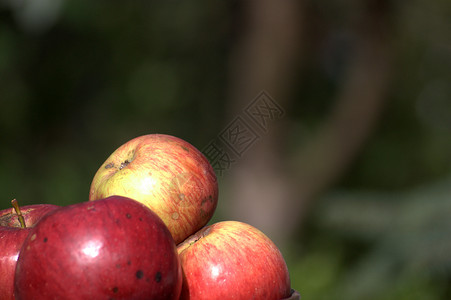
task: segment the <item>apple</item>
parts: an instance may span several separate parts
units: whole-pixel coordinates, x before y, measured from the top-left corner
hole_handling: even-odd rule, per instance
[[[251,225],[236,221],[223,221],[205,227],[188,238],[177,247],[182,267],[184,279],[180,300],[189,299],[193,300],[210,299],[254,299],[277,300],[290,297],[292,293],[290,285],[290,278],[286,263],[280,251],[272,241],[260,231]]]
[[[23,206],[19,208],[16,199],[11,201],[13,207],[6,209],[0,210],[0,228],[5,227],[22,228],[20,220],[19,215],[22,215],[25,223],[25,228],[30,228],[34,226],[44,215],[60,207],[61,206],[50,204],[35,204]]]
[[[177,244],[207,224],[211,218],[216,208],[218,197],[218,185],[216,176],[212,167],[204,155],[197,149],[187,142],[174,136],[159,134],[150,134],[135,138],[127,142],[114,151],[100,167],[93,178],[89,195],[89,200],[97,200],[113,195],[119,195],[132,198],[144,204],[157,214],[165,223]]]
[[[182,274],[176,247],[171,235],[161,219],[153,212],[142,204],[132,199],[120,196],[114,196],[92,202],[83,202],[63,207],[48,214],[32,229],[22,245],[16,267],[14,289],[16,299],[69,299],[178,299],[182,282]]]
[[[57,208],[60,206],[49,204],[39,204],[24,206],[19,209],[16,204],[15,199],[12,202],[16,208],[6,209],[0,210],[0,300],[10,300],[14,299],[13,294],[13,286],[15,269],[19,252],[23,242],[29,233],[31,229],[44,215]],[[19,220],[19,215],[22,215],[25,227],[24,228]]]

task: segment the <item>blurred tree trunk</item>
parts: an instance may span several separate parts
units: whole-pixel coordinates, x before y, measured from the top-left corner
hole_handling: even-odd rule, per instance
[[[367,1],[367,6],[356,26],[357,41],[355,47],[355,54],[348,66],[342,86],[335,100],[335,105],[313,138],[291,158],[284,157],[285,150],[283,142],[290,128],[287,118],[272,122],[268,132],[233,165],[227,178],[227,182],[229,194],[225,200],[228,217],[247,222],[261,229],[281,247],[285,247],[287,241],[302,222],[309,205],[319,194],[338,180],[364,143],[378,118],[384,102],[390,77],[390,28],[387,17],[389,9],[385,1],[372,1]],[[287,1],[256,0],[244,2],[243,10],[244,28],[231,59],[229,120],[242,113],[242,109],[248,105],[260,90],[266,90],[281,107],[288,109],[293,98],[293,75],[299,62],[301,47],[302,20],[307,8],[299,1]]]
[[[260,0],[241,1],[242,26],[240,36],[231,57],[229,107],[227,120],[231,121],[237,116],[242,114],[243,110],[257,95],[261,90],[266,90],[279,105],[284,108],[289,107],[289,100],[292,96],[293,73],[297,71],[296,66],[300,51],[300,45],[302,14],[302,6],[300,1],[294,0],[282,1]],[[225,207],[230,218],[247,222],[262,230],[277,242],[282,242],[283,238],[278,240],[278,234],[283,227],[279,222],[284,219],[287,207],[292,200],[290,183],[286,167],[286,162],[280,153],[280,146],[284,139],[283,133],[288,129],[283,119],[276,122],[272,122],[268,133],[264,135],[260,132],[261,138],[232,166],[230,171],[227,175],[229,196],[225,199],[226,203]],[[290,228],[295,227],[295,222],[291,222]]]

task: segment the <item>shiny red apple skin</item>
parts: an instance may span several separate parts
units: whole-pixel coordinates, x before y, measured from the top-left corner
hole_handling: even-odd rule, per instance
[[[291,293],[289,272],[284,259],[280,251],[272,241],[259,230],[248,224],[235,221],[223,221],[205,227],[179,245],[178,249],[184,276],[184,281],[180,300],[225,299],[254,299],[277,300],[290,297]]]
[[[14,273],[20,249],[31,228],[29,229],[24,229],[9,227],[0,227],[0,300],[13,300],[14,298],[13,293]]]
[[[207,224],[213,215],[217,205],[218,195],[218,185],[216,176],[212,167],[204,155],[197,149],[186,141],[173,136],[161,134],[150,134],[135,138],[127,142],[114,151],[98,170],[93,178],[88,199],[93,200],[101,199],[113,195],[120,195],[132,198],[144,204],[157,214],[166,224],[177,244]]]
[[[33,228],[23,244],[18,260],[15,275],[15,295],[17,300],[75,299],[178,299],[182,281],[182,274],[175,244],[168,230],[160,218],[149,209],[137,201],[119,196],[114,196],[92,202],[83,202],[64,207],[47,215]]]
[[[53,210],[59,208],[59,206],[48,204],[36,204],[21,207],[21,211],[24,217],[27,228],[21,228],[21,226],[16,213],[13,208],[9,209],[4,209],[0,211],[0,300],[14,300],[13,291],[14,273],[21,246],[33,226],[46,214]]]

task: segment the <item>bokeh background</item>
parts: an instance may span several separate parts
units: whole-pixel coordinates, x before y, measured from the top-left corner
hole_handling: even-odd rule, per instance
[[[17,198],[21,204],[50,203],[65,205],[87,200],[90,183],[95,172],[112,151],[131,138],[148,133],[164,133],[181,137],[201,150],[221,136],[263,90],[283,110],[283,114],[267,120],[267,131],[261,131],[247,119],[242,119],[259,134],[259,138],[218,175],[220,191],[218,209],[213,221],[229,219],[245,221],[259,228],[275,241],[286,257],[294,288],[300,291],[304,299],[398,299],[451,299],[451,2],[443,0],[425,1],[364,0],[360,1],[325,0],[321,1],[160,1],[0,0],[0,201],[2,208],[8,207],[11,199]]]

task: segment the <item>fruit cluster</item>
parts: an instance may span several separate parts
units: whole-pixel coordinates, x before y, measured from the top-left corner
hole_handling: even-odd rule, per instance
[[[63,207],[47,204],[28,205],[21,208],[13,201],[14,208],[0,211],[0,300],[19,299],[208,299],[293,299],[288,269],[280,251],[269,238],[251,225],[235,221],[225,221],[207,225],[214,213],[218,199],[218,183],[213,169],[202,153],[186,141],[169,135],[149,134],[132,139],[114,151],[100,167],[94,176],[87,201]]]

